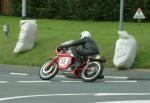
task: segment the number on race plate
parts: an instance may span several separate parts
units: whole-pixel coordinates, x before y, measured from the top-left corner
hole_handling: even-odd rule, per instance
[[[59,65],[66,65],[69,59],[69,57],[64,57],[60,59]]]

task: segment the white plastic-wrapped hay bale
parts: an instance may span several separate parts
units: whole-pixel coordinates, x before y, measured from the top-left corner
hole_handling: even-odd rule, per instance
[[[21,20],[19,26],[20,26],[20,30],[19,37],[18,41],[14,50],[14,53],[18,53],[28,50],[32,49],[34,45],[37,28],[37,25],[35,20]]]
[[[114,65],[118,68],[123,69],[127,69],[131,68],[135,60],[136,52],[137,48],[137,44],[135,38],[133,36],[129,35],[128,34],[126,31],[118,31],[118,33],[120,37],[117,41],[116,44],[115,53],[113,61]]]

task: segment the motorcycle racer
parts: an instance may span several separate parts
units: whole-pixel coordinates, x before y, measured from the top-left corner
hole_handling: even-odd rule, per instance
[[[75,41],[69,44],[59,46],[58,48],[60,49],[64,48],[68,48],[71,47],[71,52],[73,53],[75,61],[73,65],[72,64],[72,69],[80,66],[79,58],[82,56],[86,57],[89,56],[99,54],[99,50],[94,40],[92,40],[90,32],[86,31],[83,31],[82,33],[81,31],[80,38],[79,40],[75,40]]]

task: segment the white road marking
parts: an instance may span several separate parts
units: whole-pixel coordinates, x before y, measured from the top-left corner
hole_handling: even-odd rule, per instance
[[[42,80],[44,81],[17,81],[20,83],[47,83],[52,81],[46,81]]]
[[[73,83],[82,82],[84,81],[61,81],[59,82],[66,83]]]
[[[37,80],[33,80],[29,81],[16,81],[19,83],[48,83],[53,81],[48,81],[40,80],[42,81],[39,80],[35,81]],[[102,82],[109,83],[137,83],[139,81],[135,81],[127,80],[125,81],[104,81]],[[57,82],[66,83],[80,83],[84,81],[75,81],[77,80],[73,81],[69,81],[65,80],[67,81],[59,81]],[[0,81],[0,83],[10,83],[7,81]],[[149,83],[150,83],[150,81],[146,81]]]
[[[94,102],[97,103],[150,103],[150,100],[129,100],[127,101],[113,101],[101,102]]]
[[[20,96],[8,97],[0,98],[0,103],[1,101],[12,100],[17,99],[30,98],[40,97],[44,97],[57,96],[78,96],[85,95],[83,96],[87,95],[91,95],[90,94],[84,93],[81,93],[77,94],[50,94],[36,95],[32,95]]]
[[[105,79],[126,79],[124,80],[128,79],[128,77],[124,77],[114,76],[105,76]],[[56,77],[60,77],[64,78],[66,76],[62,75],[56,75]]]
[[[127,81],[105,81],[103,82],[110,83],[136,83],[138,81],[125,80]]]
[[[106,79],[128,79],[128,77],[124,77],[112,76],[105,76]]]
[[[29,74],[23,73],[12,73],[14,72],[8,74],[15,75],[21,75],[25,76]]]
[[[66,76],[60,75],[56,75],[56,77],[60,77],[64,78]]]
[[[131,95],[135,96],[133,95],[140,95],[138,96],[143,95],[149,96],[150,94],[150,93],[75,93],[73,94],[49,94],[37,95],[33,95],[19,96],[8,97],[0,98],[0,102],[3,101],[11,100],[18,99],[29,98],[44,97],[60,96],[117,96],[120,95],[118,96],[123,95],[121,96],[127,95],[131,96]],[[121,102],[116,102],[119,103],[123,103]],[[138,103],[136,102],[132,102],[133,103]],[[100,103],[102,102],[98,102],[96,103]],[[142,102],[140,103],[144,103],[146,102]],[[130,102],[128,102],[128,103],[132,103]],[[127,103],[126,101],[125,103]]]
[[[124,77],[114,76],[105,76],[105,79],[126,79],[124,80],[128,79],[128,77]],[[56,77],[60,77],[64,78],[66,76],[62,75],[56,75]]]
[[[8,81],[0,81],[0,83],[8,83]]]
[[[125,95],[130,96],[139,96],[146,95],[150,95],[150,93],[95,93],[94,96],[119,96],[117,95],[122,96],[127,96]]]
[[[128,79],[128,77],[124,77],[114,76],[105,76],[105,79],[126,79],[124,80]],[[12,73],[14,72],[8,74],[15,75],[22,75],[25,76],[30,74],[22,73]],[[66,76],[62,75],[56,75],[56,77],[60,77],[64,78]]]

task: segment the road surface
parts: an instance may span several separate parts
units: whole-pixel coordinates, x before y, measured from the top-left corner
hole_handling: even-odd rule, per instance
[[[103,80],[98,80],[94,82],[90,83],[86,83],[82,81],[79,79],[72,79],[66,78],[62,75],[58,74],[56,77],[51,80],[45,81],[41,80],[38,76],[38,68],[40,67],[26,67],[18,66],[4,65],[0,65],[0,103],[136,103],[150,103],[150,72],[148,71],[136,71],[134,70],[120,71],[109,69],[105,69],[104,73],[105,77]]]

